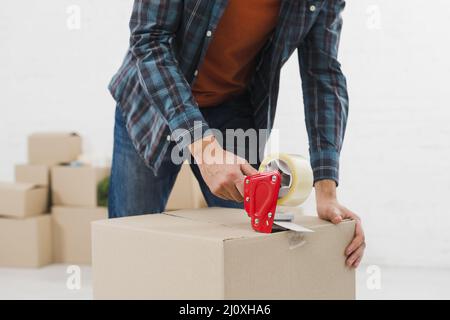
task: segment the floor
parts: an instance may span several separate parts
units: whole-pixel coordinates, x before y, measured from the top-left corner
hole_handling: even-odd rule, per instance
[[[357,273],[357,299],[450,299],[450,269],[402,268],[385,267],[361,266]],[[80,269],[80,281],[81,285],[79,289],[70,289],[73,274],[67,265],[53,265],[38,269],[8,269],[0,268],[0,299],[92,299],[91,268],[86,266]]]

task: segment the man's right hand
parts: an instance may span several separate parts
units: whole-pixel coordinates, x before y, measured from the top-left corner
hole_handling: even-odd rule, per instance
[[[244,184],[245,176],[256,174],[257,170],[252,167],[246,160],[234,154],[223,149],[212,135],[190,144],[189,149],[199,167],[200,171],[205,182],[213,194],[223,199],[239,202],[243,202]]]

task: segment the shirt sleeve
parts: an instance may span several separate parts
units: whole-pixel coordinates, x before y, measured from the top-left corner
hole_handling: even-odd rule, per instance
[[[181,15],[183,11],[183,0],[135,0],[130,21],[130,50],[136,61],[137,75],[149,104],[157,108],[165,119],[172,134],[172,138],[183,148],[189,142],[193,142],[201,137],[208,129],[208,125],[204,119],[192,94],[190,86],[181,70],[175,57],[171,45],[179,25]],[[194,131],[202,133],[194,135]]]
[[[344,0],[330,0],[324,2],[320,8],[315,22],[298,51],[300,70],[302,81],[303,96],[305,109],[305,118],[309,141],[310,158],[314,176],[314,182],[325,179],[331,179],[339,184],[339,159],[346,127],[348,112],[348,97],[346,80],[341,70],[341,66],[337,59],[342,23],[341,13],[346,5]]]

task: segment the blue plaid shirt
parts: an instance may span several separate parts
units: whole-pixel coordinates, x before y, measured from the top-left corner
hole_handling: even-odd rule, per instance
[[[135,0],[130,23],[130,46],[122,65],[111,81],[109,87],[110,92],[121,108],[126,119],[126,126],[134,145],[146,164],[156,173],[172,139],[183,149],[182,141],[188,141],[183,135],[191,135],[190,141],[195,141],[194,130],[204,132],[209,129],[191,92],[191,88],[218,23],[227,5],[227,0]],[[281,68],[297,48],[302,84],[306,125],[309,138],[310,158],[315,180],[334,179],[338,184],[339,156],[343,141],[348,111],[348,99],[346,81],[337,59],[339,41],[342,24],[341,13],[345,6],[345,0],[280,0],[281,4],[278,23],[272,35],[256,58],[256,68],[248,86],[250,94],[256,129],[271,129],[276,110]]]

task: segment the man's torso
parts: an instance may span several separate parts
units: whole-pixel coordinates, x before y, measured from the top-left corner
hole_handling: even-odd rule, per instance
[[[192,91],[197,102],[200,107],[215,106],[234,96],[241,94],[248,84],[249,76],[253,73],[255,58],[275,28],[278,18],[281,0],[229,0],[227,7],[221,18],[204,60],[199,70],[198,77],[192,87]]]
[[[280,70],[283,65],[302,42],[318,16],[319,9],[315,10],[324,4],[324,1],[304,0],[281,0],[279,16],[275,29],[255,58],[253,72],[249,77],[247,86],[250,96],[254,117],[255,129],[271,129],[276,109],[279,85]],[[169,16],[179,17],[179,25],[171,42],[171,50],[174,55],[174,61],[188,84],[193,85],[199,73],[199,69],[203,62],[219,22],[228,4],[228,0],[185,0],[182,5],[182,13],[171,9],[162,1],[149,2],[158,7],[158,18],[167,20]],[[145,114],[134,121],[133,129],[140,138],[136,146],[140,152],[145,148],[148,157],[147,162],[150,167],[158,167],[164,153],[171,142],[165,139],[171,133],[166,119],[158,108],[149,106],[145,95],[152,94],[156,96],[160,93],[147,93],[140,83],[137,70],[139,62],[130,50],[125,57],[121,67],[110,82],[109,89],[115,100],[121,105],[124,110],[136,110],[137,114]],[[177,97],[181,102],[189,97]]]

